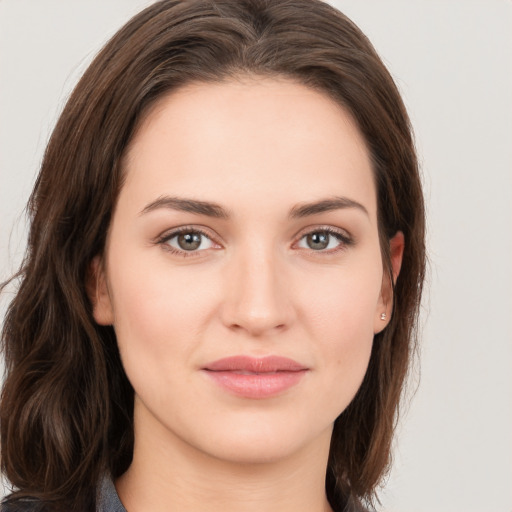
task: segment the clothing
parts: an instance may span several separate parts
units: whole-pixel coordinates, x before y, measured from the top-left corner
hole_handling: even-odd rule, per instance
[[[105,478],[102,483],[97,508],[97,512],[127,512],[120,500],[114,485],[110,478]],[[368,512],[364,509],[351,500],[347,505],[342,512]]]
[[[114,485],[110,478],[105,478],[101,485],[97,506],[97,512],[126,512],[126,510],[122,504],[120,500]]]
[[[96,512],[127,512],[120,500],[111,478],[105,477],[101,483],[99,490],[96,508]],[[48,509],[42,505],[40,501],[27,499],[9,503],[4,503],[0,504],[0,512],[48,512]]]
[[[100,486],[96,512],[127,512],[121,502],[111,478],[105,477]],[[38,502],[32,501],[25,501],[25,502],[14,504],[0,504],[0,512],[46,512]],[[351,500],[349,504],[340,512],[368,512]]]

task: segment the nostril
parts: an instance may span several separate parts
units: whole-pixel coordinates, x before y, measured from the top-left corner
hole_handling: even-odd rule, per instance
[[[272,325],[264,322],[260,323],[254,322],[247,322],[243,324],[234,323],[229,326],[231,330],[236,332],[245,331],[252,336],[259,336],[278,331],[279,332],[285,330],[287,324],[281,323],[277,325]]]
[[[279,285],[278,281],[272,275],[256,282],[256,278],[261,276],[252,275],[252,278],[238,279],[230,282],[222,301],[219,312],[222,323],[233,332],[245,331],[253,336],[259,336],[264,333],[275,333],[284,331],[296,317],[295,311],[290,296],[284,292],[284,287]]]

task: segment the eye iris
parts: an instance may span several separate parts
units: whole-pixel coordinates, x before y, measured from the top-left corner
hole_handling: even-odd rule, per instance
[[[186,233],[178,235],[177,241],[181,249],[188,251],[196,249],[200,246],[201,242],[201,234],[197,233]]]
[[[317,250],[320,249],[324,249],[328,246],[329,242],[329,233],[324,231],[319,232],[315,232],[307,235],[307,242],[310,248]]]

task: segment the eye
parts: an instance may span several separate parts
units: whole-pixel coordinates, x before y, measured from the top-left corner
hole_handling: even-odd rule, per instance
[[[200,251],[209,249],[216,246],[209,236],[204,232],[195,228],[193,229],[185,227],[165,234],[158,242],[163,245],[172,253],[180,255],[185,257],[194,255]]]
[[[340,250],[353,243],[350,237],[340,232],[336,231],[331,228],[323,228],[304,234],[299,241],[298,247],[312,250],[316,252],[327,252],[331,253]]]

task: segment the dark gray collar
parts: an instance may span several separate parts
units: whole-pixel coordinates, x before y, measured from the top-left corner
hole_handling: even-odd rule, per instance
[[[111,477],[105,477],[101,483],[97,506],[97,512],[127,512],[120,500]],[[351,499],[347,504],[343,510],[343,512],[370,512],[362,506],[362,505]]]
[[[97,506],[97,512],[126,512],[126,510],[122,504],[120,500],[114,485],[110,477],[105,477],[101,483]]]

